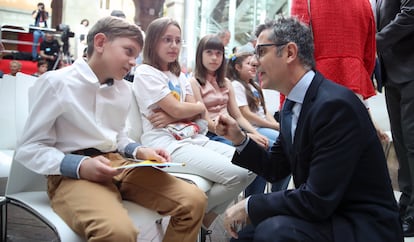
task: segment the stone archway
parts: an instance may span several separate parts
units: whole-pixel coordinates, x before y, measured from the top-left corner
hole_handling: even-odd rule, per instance
[[[163,7],[165,0],[133,0],[135,7],[135,15],[134,20],[136,24],[140,25],[143,30],[145,31],[151,21],[162,16]]]

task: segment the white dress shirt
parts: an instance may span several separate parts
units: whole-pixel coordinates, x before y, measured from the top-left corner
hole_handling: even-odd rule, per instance
[[[292,123],[291,130],[292,144],[294,140],[294,135],[296,130],[297,124],[302,107],[303,102],[307,91],[315,75],[315,72],[311,70],[307,72],[291,90],[286,98],[290,100],[295,102],[294,106],[292,108],[293,115],[292,116]]]
[[[43,174],[60,174],[71,177],[79,178],[78,172],[81,161],[86,157],[69,153],[74,151],[89,148],[94,148],[103,152],[118,151],[132,157],[139,145],[128,138],[125,126],[126,118],[129,110],[132,93],[130,86],[123,80],[114,81],[113,85],[101,85],[94,73],[83,59],[79,58],[71,66],[55,71],[48,72],[40,77],[29,92],[29,100],[30,112],[21,138],[18,142],[15,159],[34,171]]]

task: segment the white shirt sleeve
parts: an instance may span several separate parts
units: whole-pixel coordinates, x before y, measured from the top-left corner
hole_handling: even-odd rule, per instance
[[[140,101],[140,109],[145,115],[149,115],[152,108],[155,108],[154,104],[158,102],[172,92],[168,87],[168,78],[165,74],[151,66],[143,64],[139,66],[136,70],[134,74],[133,90],[135,95]]]
[[[57,139],[57,135],[55,127],[55,122],[62,112],[61,104],[59,98],[55,96],[55,92],[49,82],[39,79],[35,85],[30,89],[29,102],[31,106],[30,113],[26,122],[25,128],[21,138],[18,142],[18,147],[15,155],[15,159],[23,164],[27,167],[41,174],[60,174],[60,164],[65,155],[63,152],[54,147]]]
[[[247,100],[246,95],[245,87],[238,81],[232,81],[232,83],[236,100],[237,104],[239,107],[243,106],[247,106],[248,104]]]
[[[190,81],[189,80],[183,73],[181,73],[179,78],[181,83],[183,83],[184,88],[183,88],[185,91],[185,93],[184,98],[187,95],[193,96],[193,92]]]

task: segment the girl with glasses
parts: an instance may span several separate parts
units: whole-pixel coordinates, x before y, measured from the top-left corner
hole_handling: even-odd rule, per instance
[[[217,216],[223,212],[234,199],[255,177],[252,173],[245,169],[232,164],[231,160],[235,151],[233,147],[210,140],[204,135],[207,129],[207,122],[203,119],[206,111],[204,104],[195,100],[190,84],[182,72],[178,61],[181,45],[181,28],[177,22],[169,18],[160,18],[155,20],[148,26],[143,51],[143,64],[138,67],[134,75],[133,90],[140,109],[143,126],[142,144],[150,146],[165,148],[170,154],[173,161],[186,163],[185,167],[169,167],[164,169],[165,171],[195,174],[208,179],[213,183],[212,188],[207,192],[208,204],[202,225],[206,230]]]

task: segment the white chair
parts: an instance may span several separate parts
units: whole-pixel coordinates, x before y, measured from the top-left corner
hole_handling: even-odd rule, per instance
[[[4,75],[3,79],[0,79],[0,134],[0,178],[5,181],[7,180],[17,140],[21,132],[28,114],[28,97],[27,93],[29,88],[35,83],[36,78],[18,72],[17,76]],[[3,189],[0,193],[3,194]]]
[[[17,78],[13,78],[4,83],[2,82],[0,87],[2,102],[1,111],[8,111],[7,116],[0,116],[3,118],[1,127],[3,128],[3,121],[7,122],[7,127],[1,137],[2,149],[0,155],[1,160],[11,165],[10,173],[8,173],[8,178],[5,196],[6,196],[6,206],[3,206],[5,201],[2,201],[1,213],[1,241],[6,241],[7,231],[7,220],[6,207],[8,203],[16,205],[25,209],[37,217],[52,229],[56,234],[60,241],[83,241],[83,239],[73,232],[66,224],[51,208],[46,191],[46,180],[45,176],[35,173],[25,167],[18,162],[11,162],[13,156],[17,138],[21,133],[28,114],[28,89],[35,83],[36,78],[23,74],[18,74]],[[154,224],[162,216],[155,212],[128,201],[122,201],[135,225],[140,228],[145,225]],[[6,100],[2,99],[7,96]]]
[[[49,199],[46,190],[46,177],[30,170],[23,166],[20,162],[14,161],[12,164],[6,189],[6,194],[7,204],[12,204],[20,207],[26,210],[38,218],[54,231],[60,241],[76,242],[77,241],[84,241],[84,239],[80,237],[75,233],[69,227],[53,210],[50,205]],[[155,212],[128,201],[123,201],[123,204],[128,211],[128,213],[134,223],[139,229],[151,223],[155,225],[155,221],[163,217]],[[6,240],[6,234],[4,234],[2,241]],[[7,213],[5,213],[6,217],[7,219]]]
[[[1,224],[1,241],[6,241],[7,233],[7,216],[6,209],[7,204],[12,204],[21,207],[37,217],[54,231],[59,240],[71,242],[80,241],[85,241],[70,229],[66,223],[54,212],[50,205],[49,199],[46,192],[46,177],[36,173],[28,169],[20,163],[12,161],[5,194],[6,202],[1,197]],[[35,80],[30,76],[22,74],[16,79],[15,92],[19,100],[14,103],[15,116],[20,120],[15,120],[16,132],[16,137],[21,134],[26,119],[28,114],[28,90]],[[139,228],[153,224],[163,217],[155,212],[131,202],[123,201],[123,203],[135,225]],[[195,183],[202,191],[208,191],[211,186],[210,182],[200,177],[188,174],[178,174],[176,176]],[[129,132],[140,135],[142,129],[139,121],[135,126],[137,130],[131,128]],[[132,107],[138,108],[134,97]],[[134,109],[129,117],[133,116]],[[6,206],[3,206],[5,202]]]
[[[16,77],[8,75],[4,75],[2,79],[0,79],[0,132],[0,178],[6,180],[8,176],[16,143],[17,136],[16,119],[16,112],[17,108],[16,104],[17,98],[16,99],[17,94],[16,81]],[[5,191],[0,191],[1,195]],[[32,82],[28,81],[29,85]]]
[[[4,195],[5,188],[2,184],[6,184],[10,169],[18,135],[18,133],[23,125],[18,119],[22,119],[23,123],[26,119],[25,117],[21,117],[20,113],[24,113],[27,117],[27,105],[21,105],[27,102],[27,90],[34,82],[34,78],[32,77],[27,80],[23,86],[17,79],[25,74],[18,73],[17,76],[4,75],[0,80],[0,147],[0,182],[2,185],[0,188],[0,195]],[[25,93],[22,97],[21,93]]]

